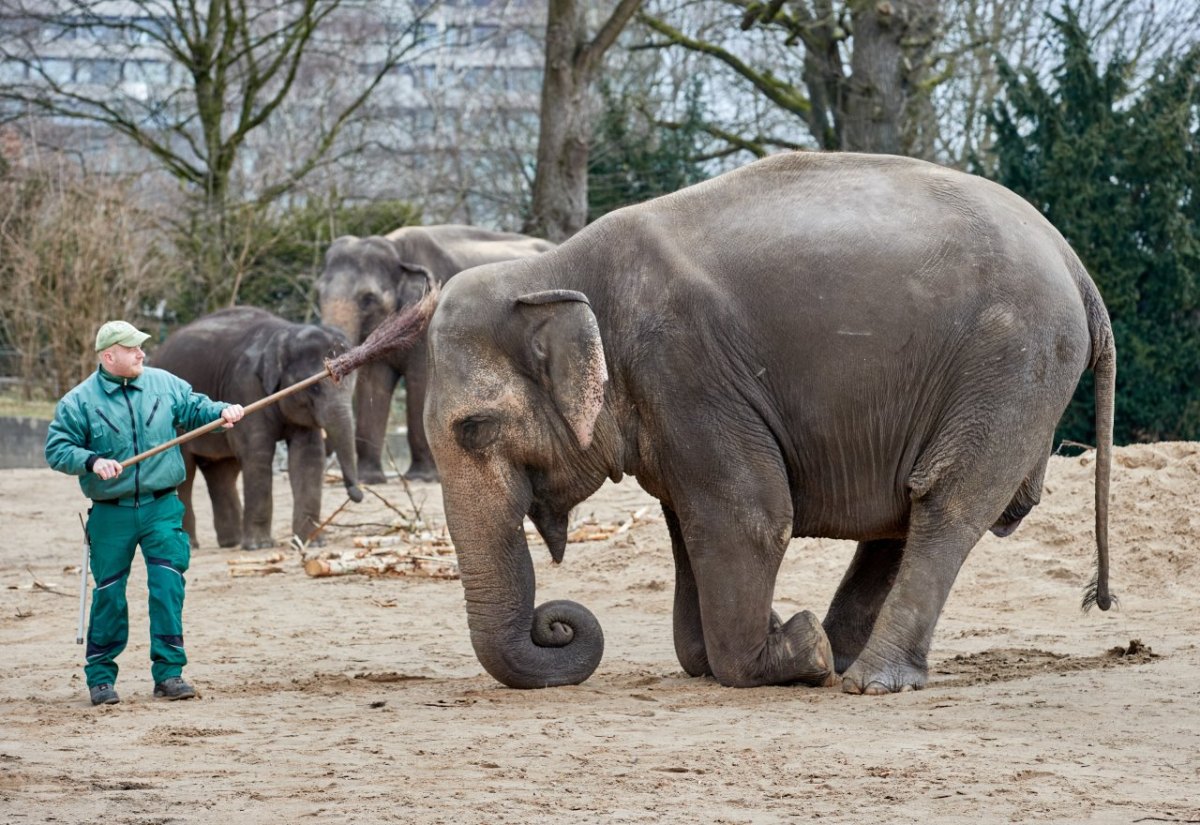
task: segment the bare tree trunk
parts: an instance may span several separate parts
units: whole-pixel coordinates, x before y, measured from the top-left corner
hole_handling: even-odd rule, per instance
[[[590,133],[589,90],[605,54],[643,0],[621,0],[595,37],[589,43],[587,20],[589,4],[578,0],[550,0],[546,36],[546,57],[541,102],[540,129],[531,213],[524,225],[523,232],[559,242],[571,236],[585,225],[587,217],[587,169]]]
[[[913,113],[923,111],[922,100],[928,96],[921,86],[926,74],[928,54],[935,38],[940,14],[938,0],[885,0],[881,2],[864,4],[854,14],[854,43],[850,77],[845,80],[843,147],[848,150],[905,154],[912,150],[913,131],[920,131],[919,124],[910,121]]]

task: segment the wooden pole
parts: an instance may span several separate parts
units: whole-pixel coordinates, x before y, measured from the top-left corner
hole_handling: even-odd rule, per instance
[[[122,468],[127,468],[157,454],[219,428],[225,423],[221,417],[211,422],[121,462]],[[244,407],[244,413],[247,415],[275,403],[285,397],[308,387],[327,377],[332,377],[333,374],[327,366],[326,369],[303,380],[252,403]]]

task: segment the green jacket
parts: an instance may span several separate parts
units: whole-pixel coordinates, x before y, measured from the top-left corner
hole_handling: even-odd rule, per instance
[[[101,368],[67,393],[58,403],[47,437],[45,455],[51,469],[80,477],[81,490],[92,500],[120,500],[123,505],[148,500],[151,494],[174,488],[184,481],[186,473],[181,451],[176,447],[158,454],[126,469],[116,478],[106,481],[90,471],[96,459],[103,457],[122,461],[176,437],[178,427],[188,431],[216,419],[227,404],[210,400],[207,396],[194,392],[187,382],[163,370],[147,367],[137,379],[116,378]]]

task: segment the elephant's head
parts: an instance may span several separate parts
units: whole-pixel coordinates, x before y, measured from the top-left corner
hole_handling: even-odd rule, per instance
[[[354,378],[353,373],[341,382],[320,381],[301,391],[284,397],[278,403],[279,412],[287,421],[298,426],[324,429],[333,451],[337,455],[347,491],[353,501],[358,502],[364,497],[358,486],[352,405]],[[294,384],[325,369],[325,360],[348,350],[347,338],[340,331],[329,327],[293,324],[280,329],[266,343],[259,366],[259,374],[264,392],[269,394]]]
[[[336,239],[327,250],[323,270],[317,282],[317,286],[322,322],[343,331],[352,344],[359,344],[384,318],[420,300],[428,284],[428,275],[425,270],[402,260],[395,245],[389,239],[379,236],[364,237],[344,236]]]
[[[428,329],[430,385],[425,408],[427,434],[441,474],[447,523],[459,557],[473,647],[486,670],[506,686],[524,688],[580,683],[593,673],[603,652],[603,638],[597,619],[583,607],[570,601],[549,602],[534,609],[535,580],[522,523],[528,513],[557,561],[563,557],[569,509],[595,491],[613,471],[611,416],[604,414],[607,368],[598,323],[586,296],[576,291],[517,287],[520,278],[493,276],[514,266],[500,263],[466,271],[448,283]]]

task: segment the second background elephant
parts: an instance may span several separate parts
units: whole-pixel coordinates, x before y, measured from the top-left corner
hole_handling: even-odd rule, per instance
[[[328,250],[318,288],[322,321],[345,332],[351,344],[360,344],[384,318],[420,299],[427,284],[425,269],[442,285],[460,271],[474,266],[536,255],[554,248],[554,243],[524,235],[451,224],[400,228],[385,236],[337,237]],[[392,396],[400,377],[405,379],[407,437],[412,461],[404,477],[414,480],[437,481],[438,473],[426,439],[422,415],[426,385],[424,338],[411,348],[368,364],[358,371],[355,405],[358,470],[363,483],[385,482],[382,455]]]
[[[323,429],[338,457],[347,491],[356,502],[363,498],[357,482],[352,403],[354,375],[338,384],[324,380],[250,415],[231,430],[207,434],[182,445],[188,475],[179,492],[185,507],[184,527],[195,545],[196,533],[191,490],[197,468],[204,474],[212,504],[218,545],[255,549],[276,544],[271,534],[273,461],[278,440],[287,442],[288,474],[293,496],[292,532],[306,542],[320,522],[320,506],[326,455]],[[173,333],[154,356],[153,364],[186,379],[197,391],[245,406],[322,371],[325,359],[348,349],[344,334],[326,327],[292,323],[261,309],[239,307],[219,311],[192,322]],[[244,510],[235,486],[239,473],[243,476]]]

